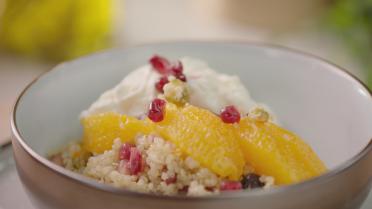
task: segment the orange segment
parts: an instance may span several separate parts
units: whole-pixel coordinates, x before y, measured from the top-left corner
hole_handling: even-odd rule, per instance
[[[231,130],[231,125],[222,123],[220,118],[207,110],[188,105],[183,108],[179,108],[172,104],[167,104],[165,119],[161,123],[156,123],[157,131],[162,136],[176,145],[181,150],[204,166],[222,177],[226,177],[234,180],[238,180],[242,174],[245,162],[241,150],[233,132]]]
[[[269,122],[259,122],[246,117],[241,119],[240,124],[224,124],[219,117],[207,110],[189,105],[179,107],[168,102],[164,120],[158,123],[148,120],[141,120],[131,117],[114,113],[107,113],[85,117],[82,121],[84,132],[83,146],[87,151],[98,154],[110,149],[115,138],[119,138],[124,142],[131,142],[139,134],[147,135],[154,133],[173,143],[185,154],[192,157],[202,165],[222,177],[238,181],[243,172],[243,168],[246,163],[253,167],[257,173],[274,177],[277,184],[287,184],[299,182],[326,172],[325,166],[309,146],[296,135]]]
[[[248,118],[244,118],[240,121],[238,135],[246,160],[258,173],[275,177],[276,184],[287,184],[299,182],[319,175],[325,172],[326,168],[322,162],[311,148],[311,147],[294,134],[269,122],[264,123],[255,121]]]
[[[84,131],[83,146],[85,149],[95,154],[99,154],[111,149],[114,139],[120,138],[122,142],[132,142],[138,134],[142,134],[147,135],[153,132],[153,128],[150,123],[145,122],[135,118],[110,112],[102,114],[89,116],[82,119],[82,123]]]

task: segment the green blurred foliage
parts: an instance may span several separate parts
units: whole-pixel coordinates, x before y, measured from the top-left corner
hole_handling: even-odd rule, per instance
[[[112,0],[6,0],[5,9],[0,21],[0,44],[1,48],[16,53],[48,60],[57,61],[61,61],[71,59],[101,49],[105,48],[109,45],[112,26]]]
[[[328,18],[329,22],[332,27],[348,44],[351,49],[364,65],[365,67],[367,78],[367,85],[372,89],[372,0],[336,0],[331,8]]]

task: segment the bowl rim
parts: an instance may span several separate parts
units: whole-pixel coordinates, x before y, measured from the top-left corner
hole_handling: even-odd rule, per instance
[[[51,71],[55,71],[61,69],[58,67],[66,63],[73,62],[99,55],[106,55],[118,51],[126,51],[135,48],[168,44],[208,44],[215,45],[224,44],[235,45],[237,44],[252,47],[271,49],[277,50],[281,52],[290,53],[302,56],[330,66],[327,70],[337,71],[347,77],[353,82],[357,83],[369,93],[370,100],[372,97],[372,91],[359,79],[350,73],[344,68],[337,65],[325,59],[313,54],[281,45],[263,42],[238,41],[230,40],[225,41],[221,40],[217,41],[203,40],[192,40],[190,41],[172,41],[149,43],[140,44],[128,47],[117,48],[100,51],[80,57],[76,59],[58,64],[50,70],[43,73],[29,83],[19,95],[13,107],[11,115],[11,122],[12,139],[19,143],[21,148],[38,163],[60,176],[74,182],[90,188],[119,195],[125,195],[140,198],[165,199],[174,200],[191,200],[195,201],[216,200],[245,197],[255,197],[265,195],[273,195],[292,190],[302,190],[307,187],[317,184],[321,184],[328,181],[333,177],[347,171],[363,158],[372,152],[372,137],[364,148],[352,157],[348,159],[322,175],[315,177],[299,183],[277,187],[266,190],[260,189],[247,191],[231,192],[222,193],[218,195],[202,196],[188,196],[180,195],[170,196],[138,192],[123,188],[118,188],[104,184],[64,168],[55,164],[29,147],[22,137],[17,127],[16,116],[19,103],[23,96],[31,86]]]

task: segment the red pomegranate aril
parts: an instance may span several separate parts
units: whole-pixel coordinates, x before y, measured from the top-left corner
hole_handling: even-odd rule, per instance
[[[183,73],[183,66],[181,62],[179,61],[176,62],[176,63],[172,65],[171,70],[172,75],[173,75],[178,79],[184,82],[186,82],[186,77]]]
[[[155,98],[152,102],[150,106],[150,109],[153,110],[159,110],[159,111],[164,109],[166,104],[166,101],[158,98]]]
[[[178,74],[180,75],[176,75],[175,77],[180,80],[184,82],[188,81],[187,80],[185,75],[183,74]]]
[[[242,184],[240,182],[236,181],[225,181],[221,183],[220,188],[221,191],[226,191],[237,190],[241,190],[242,188]]]
[[[130,147],[130,156],[129,161],[127,164],[127,169],[130,175],[136,175],[142,171],[143,167],[142,156],[140,152],[136,147],[132,147],[131,149]]]
[[[157,55],[154,55],[149,61],[154,69],[158,71],[161,74],[168,74],[169,72],[170,65],[169,61],[165,58]]]
[[[151,102],[148,113],[148,118],[154,122],[159,122],[163,120],[165,115],[165,109],[166,103],[164,100],[156,98]]]
[[[172,65],[171,69],[171,73],[176,76],[182,74],[183,74],[183,66],[181,62],[179,61],[178,61]]]
[[[163,89],[166,84],[170,82],[169,81],[167,77],[168,76],[162,76],[159,80],[155,85],[155,87],[159,92],[163,93],[164,91]]]
[[[238,110],[233,106],[227,106],[221,111],[220,116],[221,118],[224,123],[238,123],[240,120],[240,114]]]
[[[176,174],[172,177],[170,177],[165,180],[165,183],[168,185],[176,182],[177,180],[177,175]]]
[[[130,153],[131,153],[130,151],[133,146],[134,148],[134,145],[128,143],[124,143],[124,145],[123,143],[119,150],[119,160],[129,160],[130,158]]]
[[[148,117],[148,118],[154,122],[159,122],[163,120],[164,118],[164,114],[160,111],[153,110],[149,110]]]

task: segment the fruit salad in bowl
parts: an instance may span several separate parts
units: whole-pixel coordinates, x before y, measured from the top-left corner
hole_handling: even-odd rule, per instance
[[[131,72],[116,86],[106,91],[88,108],[81,113],[80,118],[83,129],[82,140],[71,143],[60,151],[49,156],[52,161],[68,169],[107,184],[136,191],[167,195],[184,195],[197,196],[218,194],[222,192],[258,189],[269,189],[273,187],[297,183],[320,175],[327,171],[326,167],[309,145],[297,135],[280,126],[279,120],[267,105],[259,103],[252,99],[248,91],[237,76],[219,73],[212,69],[204,62],[197,59],[185,57],[173,62],[161,56],[153,55],[147,64]]]

